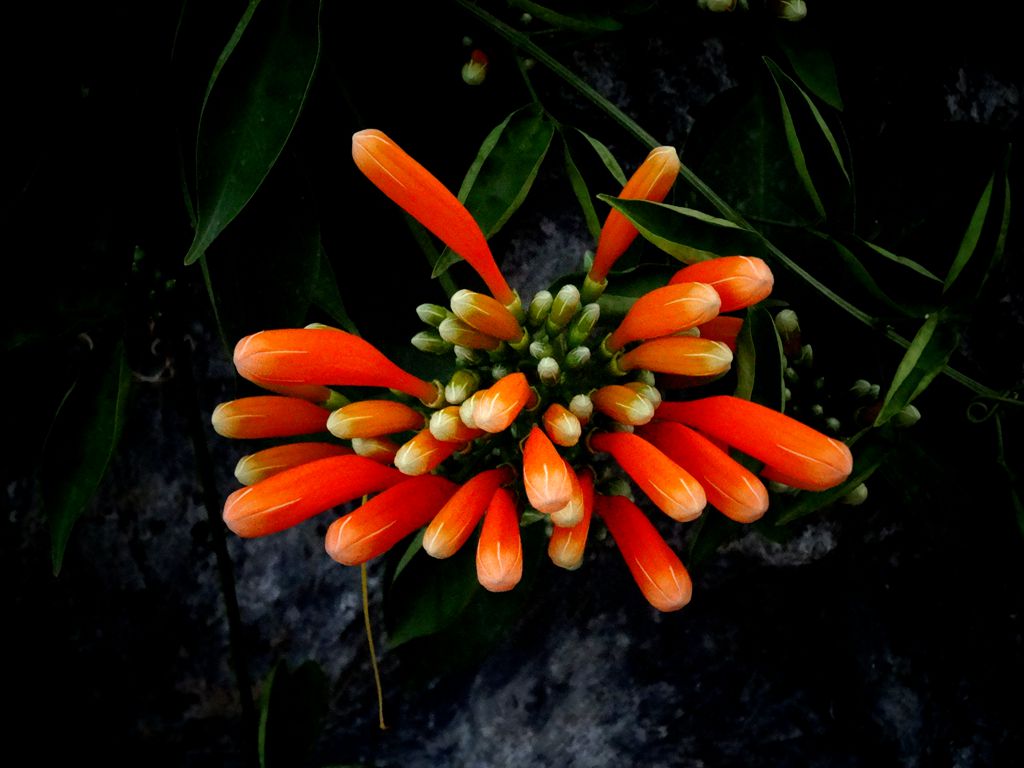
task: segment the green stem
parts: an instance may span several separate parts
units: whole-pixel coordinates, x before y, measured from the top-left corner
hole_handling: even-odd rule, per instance
[[[379,726],[380,730],[386,730],[387,728],[384,718],[383,690],[378,661],[376,653],[369,608],[368,587],[368,576],[367,567],[364,562],[361,566],[361,590],[363,614],[371,663],[377,695],[378,705]]]
[[[213,465],[207,443],[193,376],[191,348],[183,339],[177,351],[177,374],[175,378],[181,405],[185,415],[194,453],[197,472],[209,526],[211,545],[215,555],[227,619],[231,660],[239,695],[243,734],[243,755],[247,764],[255,766],[259,764],[257,745],[258,722],[252,694],[252,686],[246,663],[241,616],[237,596],[233,564],[227,547],[224,525],[220,517],[221,497],[217,489]]]

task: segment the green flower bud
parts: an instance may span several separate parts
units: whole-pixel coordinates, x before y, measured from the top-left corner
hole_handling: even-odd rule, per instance
[[[553,348],[551,344],[545,341],[535,340],[529,344],[529,351],[532,357],[538,360],[552,356],[553,352]]]
[[[892,422],[896,428],[905,428],[915,425],[921,418],[921,414],[918,408],[911,404],[909,404],[892,417]]]
[[[834,433],[838,433],[841,427],[841,423],[836,417],[830,417],[825,420],[825,425],[828,430]]]
[[[556,333],[567,325],[579,309],[580,305],[580,291],[575,285],[567,284],[560,289],[554,298],[547,321],[547,326],[549,333]]]
[[[816,403],[811,406],[811,412],[814,416],[818,417],[823,416],[824,410],[822,405]]]
[[[451,314],[445,307],[434,304],[425,303],[417,306],[416,310],[417,316],[424,322],[434,327],[439,326],[442,321],[449,317]]]
[[[454,405],[460,404],[468,397],[479,388],[480,382],[480,377],[476,372],[466,369],[459,369],[453,373],[452,377],[445,386],[445,397],[448,402]]]
[[[541,326],[547,318],[553,303],[553,296],[549,291],[543,290],[535,294],[529,306],[527,313],[527,319],[530,326],[535,327]]]
[[[863,482],[850,491],[840,499],[840,503],[852,506],[857,506],[863,503],[868,498],[868,488]]]
[[[565,361],[566,367],[572,370],[580,369],[589,363],[591,355],[590,349],[585,346],[577,346],[567,353]]]
[[[560,375],[560,368],[558,363],[553,357],[545,357],[539,361],[537,368],[538,375],[542,382],[548,386],[552,386],[558,383]]]
[[[866,397],[870,394],[872,386],[867,380],[859,379],[850,387],[849,391],[851,395],[858,399],[862,399]]]
[[[596,303],[590,303],[585,305],[571,324],[568,337],[568,344],[571,346],[577,346],[583,343],[589,336],[596,324],[600,316],[600,306]]]
[[[423,331],[413,336],[411,342],[415,347],[421,351],[436,354],[443,354],[451,350],[453,345],[441,338],[439,334],[435,331]]]
[[[591,417],[593,413],[593,404],[589,396],[584,394],[577,394],[571,400],[569,404],[569,410],[580,419],[581,422],[587,422]]]

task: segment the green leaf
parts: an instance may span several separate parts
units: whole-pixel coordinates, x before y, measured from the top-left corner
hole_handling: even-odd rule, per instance
[[[600,235],[601,223],[596,212],[591,194],[583,177],[574,161],[568,144],[563,138],[563,147],[566,171],[573,190],[583,212],[588,230],[595,242]]]
[[[940,283],[943,281],[931,272],[917,262],[908,258],[897,255],[876,244],[870,242],[861,238],[857,238],[859,242],[887,260],[906,267],[930,280]]]
[[[55,575],[59,573],[67,543],[74,524],[91,500],[106,472],[121,435],[132,376],[124,352],[123,343],[119,342],[104,354],[97,354],[65,396],[52,423],[44,450],[42,476],[42,503],[50,524],[53,571]]]
[[[922,317],[935,310],[934,305],[923,304],[919,302],[897,301],[890,297],[881,287],[875,279],[870,270],[866,268],[854,252],[836,239],[824,234],[813,233],[829,242],[843,261],[847,274],[863,287],[869,294],[884,305],[891,311],[903,316],[916,317]]]
[[[390,647],[396,648],[411,640],[440,632],[455,621],[478,592],[482,590],[477,580],[475,562],[475,546],[468,543],[451,558],[440,560],[431,557],[420,547],[403,565],[401,572],[396,575],[386,598],[385,611],[388,622],[388,642]]]
[[[251,3],[213,72],[200,122],[197,156],[197,233],[184,259],[187,265],[197,260],[249,202],[276,163],[298,119],[313,80],[320,52],[320,0],[293,2],[268,0],[259,12]]]
[[[560,13],[552,9],[530,0],[510,0],[510,4],[531,14],[534,18],[558,28],[586,33],[593,32],[611,32],[620,30],[623,25],[610,17],[590,14],[577,14],[571,15]]]
[[[868,439],[858,442],[854,450],[854,463],[850,476],[840,485],[826,491],[819,492],[803,491],[797,494],[793,502],[785,506],[775,522],[776,526],[783,526],[838,502],[856,487],[867,481],[886,459],[893,446],[891,441],[877,430],[872,430]]]
[[[785,410],[784,381],[785,359],[781,341],[770,312],[759,305],[749,307],[737,341],[736,366],[738,380],[735,395],[779,411]]]
[[[943,293],[947,292],[954,283],[975,253],[982,234],[990,205],[995,181],[995,174],[989,180],[976,206],[960,244],[956,256],[943,284]]]
[[[695,568],[716,552],[722,545],[734,539],[744,526],[715,511],[707,510],[698,520],[693,534],[688,544],[686,561],[691,568]]]
[[[757,255],[761,250],[760,240],[750,232],[724,219],[718,218],[698,210],[642,200],[625,199],[604,195],[597,195],[600,199],[610,204],[634,224],[642,236],[657,247],[679,260],[688,264],[722,255],[748,254]]]
[[[354,334],[358,334],[358,330],[348,314],[340,293],[336,277],[329,258],[321,247],[319,251],[319,267],[312,289],[312,301],[322,310],[327,313],[339,327]]]
[[[794,71],[806,88],[823,101],[838,111],[842,111],[844,107],[840,93],[833,59],[828,49],[807,38],[804,25],[796,24],[776,25],[780,32],[780,46]]]
[[[586,140],[594,150],[606,168],[613,177],[621,186],[625,186],[627,182],[627,178],[619,163],[608,148],[601,142],[580,129],[576,129]]]
[[[883,425],[905,406],[913,401],[944,368],[952,353],[958,346],[960,335],[951,321],[947,320],[943,312],[938,312],[929,316],[914,337],[899,366],[887,393],[882,407],[874,422],[876,426]]]
[[[464,180],[458,196],[473,216],[487,238],[493,237],[521,205],[533,184],[553,137],[554,123],[542,112],[532,105],[514,111],[487,136]],[[433,277],[439,276],[460,258],[447,247],[433,269]]]
[[[258,740],[260,768],[290,767],[302,764],[315,742],[328,707],[328,685],[326,677],[319,665],[313,661],[306,661],[292,672],[286,663],[283,659],[276,664],[264,682],[261,695]]]
[[[426,528],[419,531],[411,540],[406,550],[396,565],[394,573],[391,580],[392,584],[401,575],[405,568],[422,549],[422,543]]]

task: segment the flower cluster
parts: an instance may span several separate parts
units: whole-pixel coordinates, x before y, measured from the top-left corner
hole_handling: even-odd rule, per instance
[[[748,524],[765,514],[769,497],[761,480],[729,455],[732,448],[764,463],[763,476],[801,489],[820,490],[840,484],[852,470],[847,446],[771,409],[728,395],[664,402],[666,387],[687,392],[729,370],[742,318],[725,314],[765,299],[774,281],[763,260],[741,256],[716,258],[682,268],[665,285],[642,296],[615,323],[602,322],[600,303],[610,270],[638,233],[617,210],[607,216],[590,270],[581,285],[540,292],[525,306],[501,274],[479,226],[449,190],[380,131],[366,130],[353,136],[354,161],[371,182],[471,264],[491,295],[465,290],[453,294],[449,308],[426,303],[416,310],[428,328],[412,340],[419,349],[455,357],[448,381],[425,381],[398,367],[361,337],[325,326],[258,332],[239,341],[233,359],[241,376],[275,394],[243,398],[217,406],[212,419],[219,434],[237,438],[273,438],[330,433],[337,441],[299,442],[267,449],[241,459],[235,473],[245,487],[230,495],[224,509],[225,524],[242,537],[262,536],[288,528],[330,508],[369,496],[360,507],[333,522],[326,535],[327,554],[344,565],[365,563],[424,526],[422,546],[432,557],[451,557],[478,529],[476,562],[479,582],[492,592],[512,589],[522,576],[521,525],[541,518],[550,522],[549,557],[556,566],[579,568],[594,514],[605,523],[647,601],[662,611],[678,610],[690,600],[691,583],[685,567],[630,496],[623,472],[662,513],[679,522],[694,520],[709,503],[733,520]],[[621,192],[621,197],[662,201],[677,176],[680,161],[671,147],[654,149]],[[351,402],[329,386],[379,387],[382,397]]]

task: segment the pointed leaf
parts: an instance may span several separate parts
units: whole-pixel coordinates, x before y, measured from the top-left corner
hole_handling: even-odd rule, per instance
[[[315,661],[306,661],[292,672],[284,660],[276,664],[264,682],[261,695],[258,740],[260,768],[270,768],[302,765],[315,742],[328,707],[328,682],[320,666]]]
[[[312,291],[312,301],[322,310],[327,313],[340,328],[354,334],[358,334],[358,330],[348,314],[338,286],[337,279],[329,258],[321,246],[319,258],[319,267]]]
[[[91,500],[106,472],[120,437],[124,421],[131,380],[131,374],[124,352],[123,344],[119,342],[105,354],[100,354],[89,365],[65,396],[53,421],[44,450],[42,477],[42,503],[50,524],[54,574],[59,573],[66,547],[73,525]]]
[[[738,380],[734,395],[783,412],[785,403],[783,374],[785,369],[785,360],[781,341],[770,312],[759,305],[749,308],[738,338],[735,364]]]
[[[954,283],[975,253],[983,230],[989,209],[995,181],[995,174],[989,180],[976,206],[960,244],[956,256],[943,284],[943,293],[947,292]]]
[[[919,263],[908,258],[897,255],[876,244],[860,238],[858,238],[859,242],[884,258],[897,264],[904,266],[933,281],[940,283],[943,281]]]
[[[563,146],[566,170],[571,186],[583,212],[588,230],[595,242],[598,238],[602,227],[594,206],[593,200],[586,183],[573,158],[568,144],[563,138]]]
[[[914,337],[901,362],[886,395],[882,408],[874,422],[877,427],[884,424],[922,392],[943,369],[959,342],[959,334],[951,321],[947,320],[941,311],[929,316]]]
[[[915,317],[922,317],[935,310],[934,305],[929,305],[918,302],[896,301],[887,294],[878,283],[872,273],[864,265],[852,250],[837,240],[824,234],[814,233],[826,240],[835,250],[844,263],[848,275],[859,284],[874,298],[880,302],[891,311],[900,315]]]
[[[697,210],[642,200],[621,199],[605,195],[597,195],[600,199],[610,204],[630,220],[645,239],[680,261],[688,264],[712,258],[717,255],[734,255],[739,254],[758,255],[762,249],[760,241],[750,232],[726,220],[715,217]]]
[[[625,186],[627,182],[627,178],[622,168],[611,152],[605,144],[581,130],[576,130],[587,140],[609,172],[620,186]]]
[[[593,32],[608,32],[621,30],[622,25],[610,17],[591,14],[578,13],[572,15],[560,13],[548,7],[529,0],[510,0],[510,4],[521,9],[536,18],[555,27],[584,33]]]
[[[551,142],[554,131],[554,124],[543,112],[532,106],[515,111],[491,132],[485,140],[460,189],[459,198],[472,214],[486,237],[492,237],[522,204],[534,181]],[[447,247],[433,269],[433,276],[438,276],[460,259]]]
[[[844,107],[839,90],[834,62],[828,49],[807,38],[804,25],[797,24],[779,25],[782,34],[779,41],[781,48],[794,71],[806,88],[823,101],[838,111],[842,111]]]
[[[184,262],[190,264],[197,260],[248,203],[275,164],[295,126],[309,90],[320,54],[320,2],[316,0],[289,3],[282,0],[269,0],[259,8],[248,7],[244,18],[228,46],[231,56],[218,61],[209,86],[208,98],[201,118],[197,155],[197,230]]]

